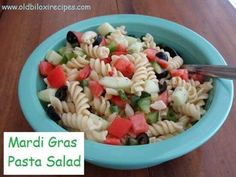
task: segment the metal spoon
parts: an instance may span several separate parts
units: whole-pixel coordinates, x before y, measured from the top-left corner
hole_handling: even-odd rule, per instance
[[[216,65],[183,65],[182,68],[186,69],[190,72],[195,72],[204,75],[217,78],[224,78],[231,79],[235,80],[236,78],[236,66],[232,66]]]

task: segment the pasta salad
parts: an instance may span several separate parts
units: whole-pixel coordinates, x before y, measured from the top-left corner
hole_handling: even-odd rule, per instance
[[[211,79],[207,81],[202,75],[188,73],[187,69],[181,69],[184,61],[175,50],[167,46],[159,45],[156,43],[152,35],[148,33],[140,37],[128,34],[124,26],[114,27],[108,23],[104,23],[98,27],[96,31],[77,32],[71,31],[67,33],[65,45],[57,51],[52,50],[47,53],[44,60],[39,63],[39,72],[47,86],[45,89],[38,92],[38,96],[41,101],[46,103],[45,110],[49,117],[68,131],[80,131],[85,133],[85,138],[91,140],[102,143],[114,145],[138,145],[158,142],[166,139],[184,131],[189,128],[200,119],[205,112],[204,107],[208,98],[209,91],[213,88]]]

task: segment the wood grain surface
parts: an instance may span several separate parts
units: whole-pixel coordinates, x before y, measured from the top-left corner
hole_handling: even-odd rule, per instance
[[[40,1],[26,0],[2,0],[0,4],[20,4],[24,3],[57,4],[86,4],[91,5],[91,10],[85,11],[69,11],[65,12],[57,11],[4,11],[0,10],[0,63],[1,67],[0,84],[0,126],[1,134],[0,145],[1,149],[0,162],[0,175],[4,176],[2,171],[3,163],[3,131],[33,131],[27,123],[21,111],[18,100],[17,88],[20,71],[27,58],[37,45],[49,36],[58,30],[72,23],[85,19],[96,16],[121,13],[132,13],[149,15],[163,18],[177,22],[190,28],[203,36],[211,42],[220,52],[224,57],[228,63],[236,65],[236,11],[227,0],[125,0],[44,0]],[[235,139],[236,131],[236,105],[234,104],[229,115],[227,120],[217,134],[201,147],[182,157],[151,168],[131,171],[105,169],[86,163],[85,170],[85,176],[94,177],[110,177],[108,176],[119,177],[123,176],[130,177],[228,177],[236,177],[236,143]],[[222,103],[224,102],[224,98],[222,98]]]

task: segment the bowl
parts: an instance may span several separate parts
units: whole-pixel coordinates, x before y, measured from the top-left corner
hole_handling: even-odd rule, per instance
[[[37,92],[45,87],[38,73],[38,65],[48,51],[52,49],[58,49],[64,45],[66,35],[69,30],[76,31],[80,31],[95,30],[101,23],[108,22],[115,26],[125,25],[129,33],[140,36],[147,32],[152,34],[158,43],[163,43],[176,49],[187,63],[218,65],[226,65],[225,61],[218,51],[205,39],[196,33],[189,29],[176,23],[164,19],[140,15],[129,15],[124,14],[120,15],[115,15],[96,17],[73,24],[64,28],[52,35],[39,45],[28,58],[21,72],[18,89],[18,93],[21,107],[25,117],[28,122],[35,131],[44,132],[57,132],[66,131],[49,118],[46,114],[37,96]],[[99,166],[116,169],[138,169],[153,166],[181,156],[195,149],[204,143],[216,133],[225,121],[232,105],[233,97],[233,83],[231,80],[219,79],[214,79],[214,87],[208,102],[208,110],[198,123],[186,131],[172,138],[158,143],[136,146],[115,146],[102,144],[87,140],[85,142],[85,159],[86,161]]]

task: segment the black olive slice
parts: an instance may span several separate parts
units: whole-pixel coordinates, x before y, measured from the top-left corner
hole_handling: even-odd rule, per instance
[[[169,71],[165,70],[163,72],[159,74],[157,72],[156,75],[157,79],[161,79],[167,77],[168,76],[168,72]]]
[[[55,121],[59,121],[61,118],[60,117],[56,112],[53,106],[50,106],[46,108],[46,112],[49,117],[53,120]]]
[[[156,57],[157,57],[164,60],[168,61],[168,57],[165,52],[158,52],[157,54],[156,52]]]
[[[94,46],[98,45],[102,42],[103,38],[101,35],[97,35],[95,41],[93,42],[93,46]]]
[[[159,87],[159,94],[160,94],[166,91],[167,87],[167,83],[164,81],[162,85],[160,82],[158,83]]]
[[[143,133],[139,134],[136,138],[136,140],[139,142],[137,143],[141,145],[144,144],[148,144],[149,142],[149,138],[147,134],[146,133]]]
[[[176,50],[170,47],[166,46],[163,47],[164,51],[170,52],[169,53],[172,58],[179,55],[176,51]]]
[[[61,87],[56,91],[55,96],[61,101],[65,101],[67,97],[67,93],[68,87],[67,86],[63,86]]]

